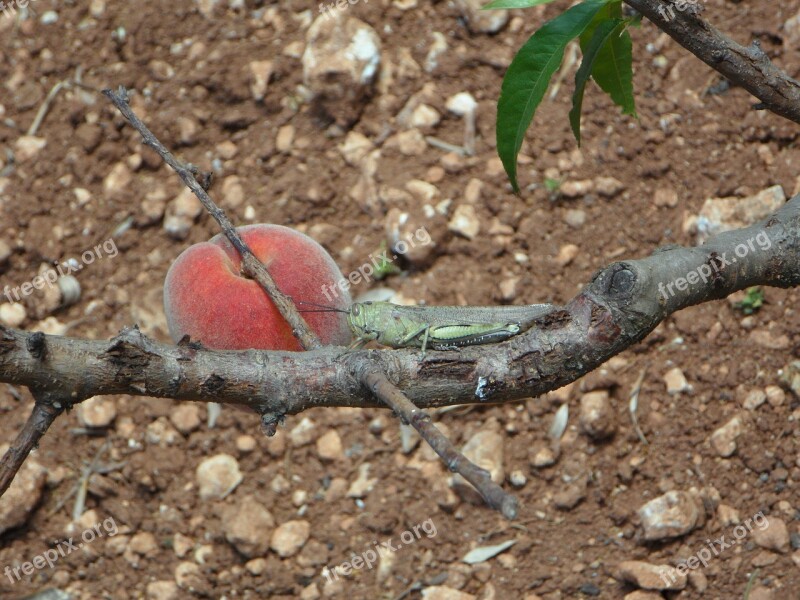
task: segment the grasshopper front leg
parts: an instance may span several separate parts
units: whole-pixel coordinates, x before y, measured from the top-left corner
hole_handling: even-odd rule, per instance
[[[421,334],[423,334],[422,343],[421,349],[423,358],[425,357],[427,344],[429,337],[431,326],[430,324],[426,323],[416,330],[404,337],[401,341],[401,346],[406,346],[412,340],[416,338]]]

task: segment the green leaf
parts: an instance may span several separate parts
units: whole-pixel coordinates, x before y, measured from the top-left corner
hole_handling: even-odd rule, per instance
[[[482,10],[501,9],[510,9],[527,8],[552,2],[555,0],[493,0],[481,8]]]
[[[572,130],[579,146],[581,142],[580,128],[582,105],[586,85],[588,82],[600,52],[612,36],[618,36],[626,26],[626,22],[621,19],[607,19],[599,23],[584,50],[583,59],[575,77],[575,89],[573,95],[573,105],[570,111],[569,118]]]
[[[498,111],[496,128],[497,150],[515,192],[519,192],[517,177],[517,157],[527,130],[538,106],[542,100],[552,76],[561,63],[567,44],[583,32],[609,0],[587,0],[572,7],[557,17],[546,23],[532,35],[515,56],[505,75],[498,104]]]
[[[632,55],[632,41],[628,30],[624,29],[620,35],[611,36],[607,42],[599,51],[591,76],[622,110],[622,113],[636,117],[635,103],[633,90]]]

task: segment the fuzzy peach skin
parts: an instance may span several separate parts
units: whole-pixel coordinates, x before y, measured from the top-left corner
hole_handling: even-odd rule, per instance
[[[173,263],[166,277],[164,291],[164,304],[170,335],[176,342],[186,335],[212,349],[261,349],[301,351],[301,346],[271,300],[255,281],[240,275],[241,257],[222,233],[207,242],[196,244],[185,250]],[[269,224],[257,224],[237,228],[239,234],[255,255],[265,264],[280,290],[296,302],[310,302],[347,310],[351,303],[350,295],[340,287],[335,287],[338,294],[332,301],[323,296],[323,290],[336,286],[343,277],[337,265],[323,247],[306,235],[286,227]],[[309,325],[325,345],[347,345],[352,338],[345,314],[337,312],[308,312],[302,314]],[[300,310],[315,308],[298,304]]]

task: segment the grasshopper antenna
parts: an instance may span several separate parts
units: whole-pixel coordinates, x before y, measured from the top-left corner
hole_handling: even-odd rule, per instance
[[[331,312],[350,313],[346,310],[311,302],[297,301],[296,304],[307,305],[317,307],[317,310],[298,310],[302,313],[321,312]]]

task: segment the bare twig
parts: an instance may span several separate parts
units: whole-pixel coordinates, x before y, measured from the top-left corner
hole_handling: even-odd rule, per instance
[[[376,397],[384,401],[405,423],[410,424],[433,449],[451,471],[459,474],[476,488],[489,506],[501,512],[505,518],[512,520],[516,518],[518,511],[518,503],[515,497],[507,493],[491,479],[489,472],[469,461],[463,454],[456,450],[448,439],[432,423],[429,415],[417,407],[389,381],[385,374],[373,367],[368,367],[358,374],[359,378]]]
[[[647,369],[643,368],[633,387],[629,396],[629,411],[634,429],[642,444],[646,446],[648,443],[639,425],[637,413],[639,396]]]
[[[37,399],[30,416],[16,438],[0,461],[0,497],[4,494],[11,484],[14,478],[32,449],[37,446],[39,441],[54,421],[64,410],[64,406],[57,403],[52,403]]]
[[[307,350],[321,347],[321,343],[297,310],[292,300],[281,292],[266,268],[255,256],[241,238],[224,212],[214,202],[196,179],[192,171],[174,157],[135,114],[129,105],[127,90],[120,87],[117,92],[107,89],[102,91],[142,137],[145,144],[151,148],[174,170],[200,201],[206,209],[217,222],[230,242],[242,257],[243,272],[257,281],[277,307],[279,312],[292,328],[294,336],[299,340],[303,348]]]

